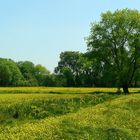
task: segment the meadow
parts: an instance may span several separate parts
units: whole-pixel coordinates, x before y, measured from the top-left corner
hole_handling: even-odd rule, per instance
[[[139,140],[140,138],[140,88],[130,88],[130,95],[118,94],[116,92],[116,88],[62,88],[28,87],[11,87],[9,88],[0,88],[0,140],[65,140]]]

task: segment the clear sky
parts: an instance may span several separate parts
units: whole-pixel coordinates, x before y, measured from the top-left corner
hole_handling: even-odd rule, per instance
[[[10,58],[16,61],[23,61],[27,60],[31,61],[36,64],[41,64],[47,67],[51,72],[56,67],[59,59],[59,54],[63,51],[78,51],[85,52],[87,48],[85,43],[84,38],[89,35],[90,27],[90,23],[96,21],[100,20],[100,14],[105,11],[109,10],[113,11],[117,9],[128,8],[140,10],[140,0],[0,0],[0,57]]]

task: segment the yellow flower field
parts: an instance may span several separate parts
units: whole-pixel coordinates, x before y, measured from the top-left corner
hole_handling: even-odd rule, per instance
[[[116,92],[116,88],[58,88],[32,87],[30,88],[23,87],[19,88],[0,88],[0,140],[53,140],[106,140],[140,140],[140,94],[138,94],[140,89],[136,88],[130,88],[131,94],[127,95],[122,94],[118,95]]]

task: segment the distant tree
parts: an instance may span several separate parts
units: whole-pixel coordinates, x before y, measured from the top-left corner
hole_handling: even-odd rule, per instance
[[[17,63],[18,66],[25,80],[25,81],[24,85],[27,86],[37,86],[38,84],[38,80],[37,82],[35,71],[36,73],[35,66],[32,62],[28,61],[21,61]]]
[[[49,78],[50,75],[50,72],[43,66],[39,64],[35,66],[35,76],[38,82],[38,85],[41,86],[45,86],[46,84],[47,79],[46,81],[47,78],[49,83],[50,76]]]
[[[66,85],[63,86],[66,86],[71,87],[75,86],[75,77],[73,71],[68,67],[63,67],[61,71],[63,75],[63,78],[66,79]]]
[[[67,51],[66,52],[62,52],[60,55],[60,62],[59,60],[58,65],[55,69],[55,72],[63,77],[63,79],[66,79],[66,84],[65,86],[71,87],[75,86],[76,83],[75,82],[76,77],[78,73],[78,71],[77,62],[80,56],[80,53],[79,52]]]
[[[108,65],[108,70],[109,68],[110,72],[108,76],[114,75],[113,77],[116,82],[118,87],[123,87],[124,92],[128,94],[128,88],[131,84],[136,73],[140,66],[140,14],[137,10],[133,10],[126,9],[122,10],[118,10],[113,13],[109,11],[101,15],[101,21],[97,23],[93,23],[91,26],[91,31],[89,37],[87,38],[88,52],[92,57],[92,60],[99,62],[104,68]]]
[[[58,87],[62,86],[62,82],[61,84],[62,79],[58,79],[58,77],[54,74],[50,74],[46,76],[45,80],[44,84],[45,82],[45,86],[50,87],[57,87],[58,85]]]
[[[63,81],[63,86],[74,87],[80,87],[93,86],[93,73],[92,66],[93,66],[91,61],[87,59],[87,57],[83,53],[71,51],[65,51],[67,52],[62,52],[60,55],[60,62],[59,60],[58,65],[55,69],[55,73],[60,76]]]
[[[22,83],[24,79],[20,71],[15,62],[9,59],[6,59],[0,58],[0,86],[18,86],[22,85]]]

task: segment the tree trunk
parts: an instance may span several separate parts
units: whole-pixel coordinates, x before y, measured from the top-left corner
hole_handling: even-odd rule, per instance
[[[125,94],[128,94],[129,92],[128,88],[128,84],[123,84],[123,90]]]

